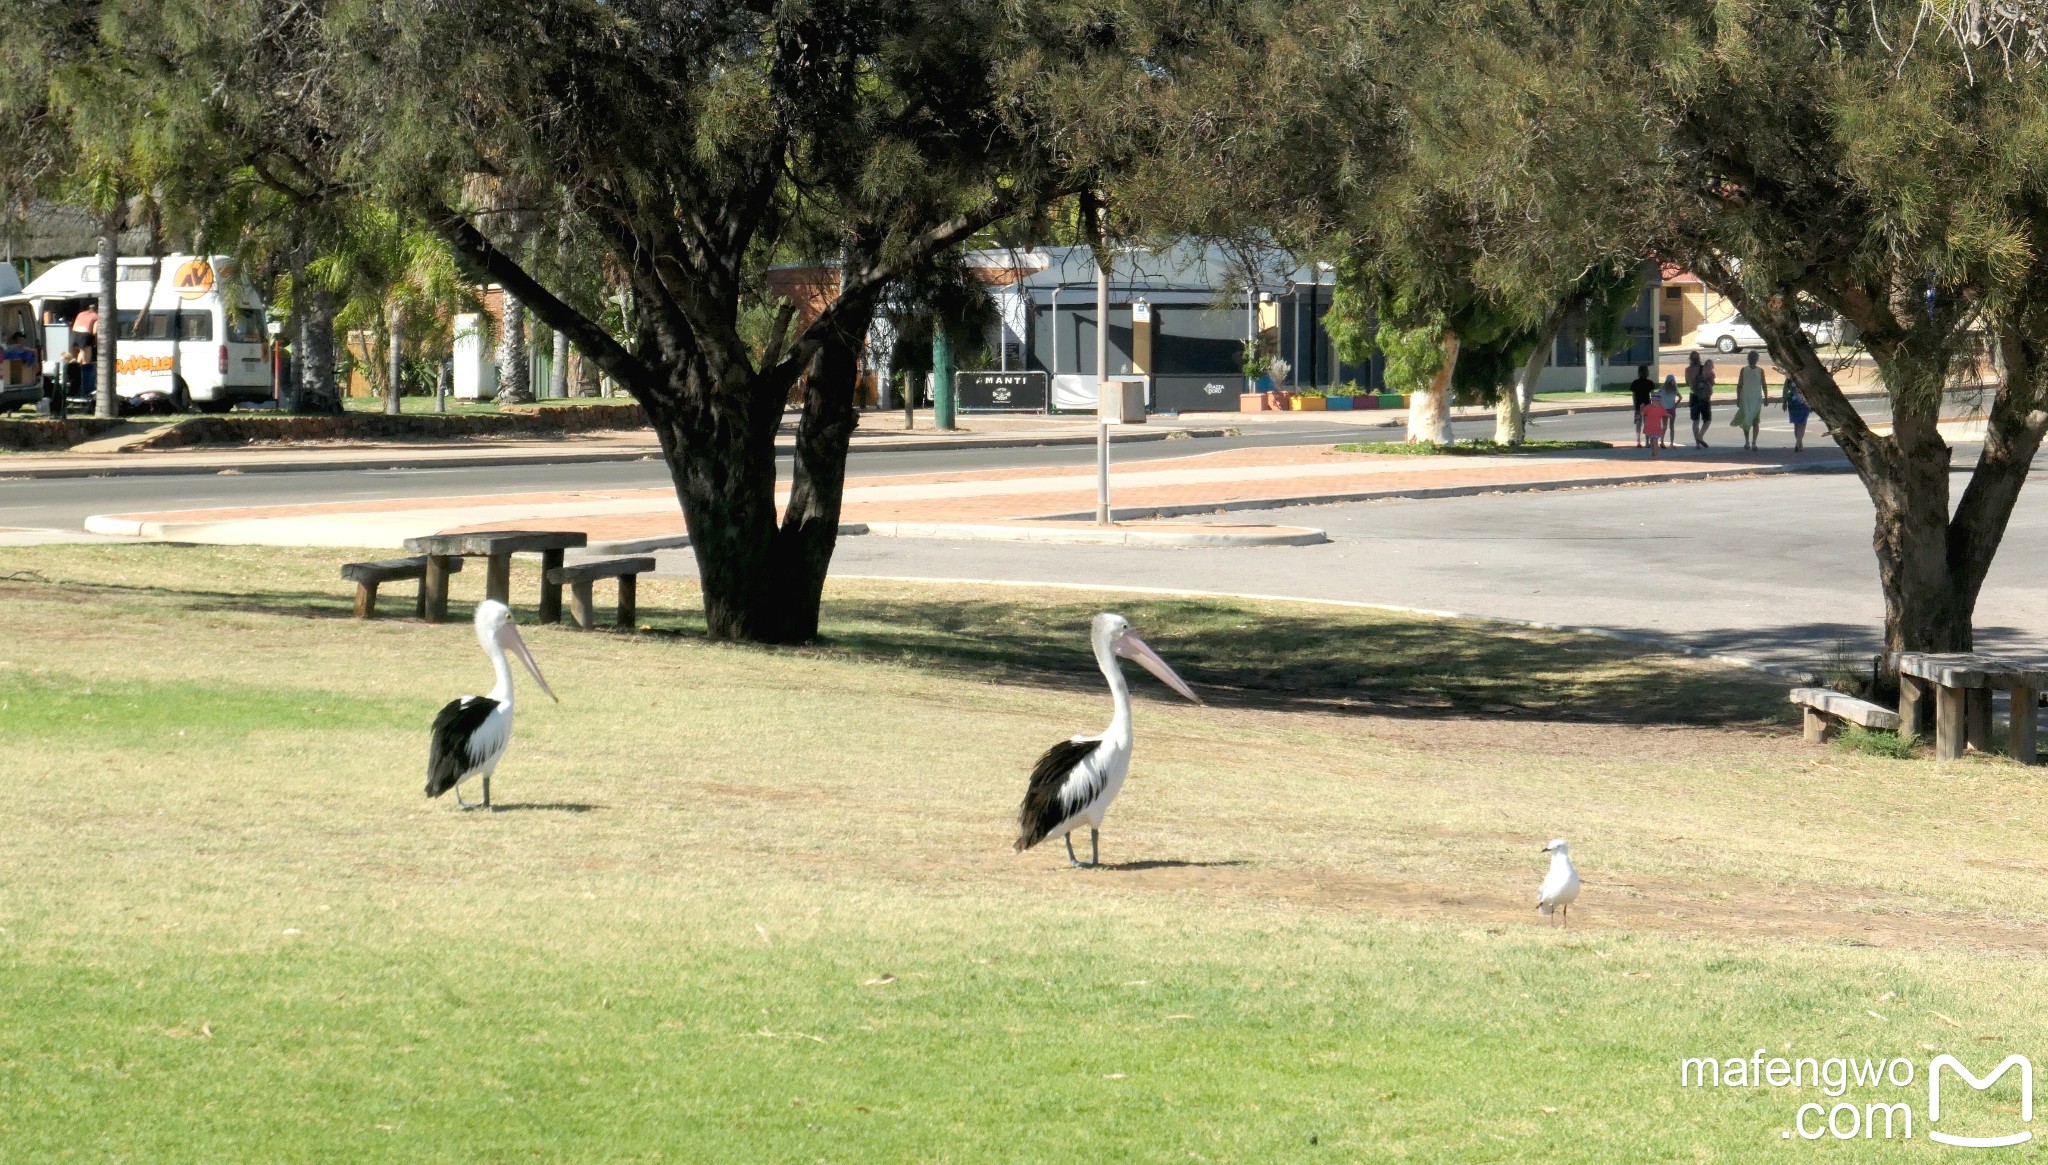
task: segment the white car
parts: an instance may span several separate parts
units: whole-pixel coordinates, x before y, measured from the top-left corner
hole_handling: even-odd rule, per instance
[[[1766,347],[1763,338],[1740,314],[1725,319],[1701,324],[1695,331],[1695,348],[1714,348],[1724,353],[1734,353],[1743,349],[1759,349]]]
[[[1837,342],[1837,333],[1834,320],[1820,320],[1802,323],[1801,328],[1806,334],[1811,345],[1816,348],[1833,347]]]

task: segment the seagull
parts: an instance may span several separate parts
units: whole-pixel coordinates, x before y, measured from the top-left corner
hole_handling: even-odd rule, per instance
[[[514,686],[506,650],[516,654],[541,688],[553,701],[560,702],[546,683],[512,620],[512,613],[504,603],[488,599],[477,607],[474,621],[477,637],[494,668],[496,683],[488,696],[465,695],[447,704],[433,722],[426,788],[427,797],[437,797],[452,788],[463,809],[490,808],[490,778],[510,743],[514,706]],[[474,804],[462,800],[459,785],[470,778],[481,775],[482,800]]]
[[[1020,853],[1051,837],[1064,838],[1071,865],[1080,866],[1070,835],[1084,820],[1091,826],[1091,867],[1099,866],[1099,829],[1107,808],[1118,794],[1127,774],[1133,746],[1130,694],[1117,657],[1133,659],[1189,701],[1204,703],[1172,669],[1132,631],[1129,624],[1120,614],[1101,613],[1092,621],[1091,638],[1095,657],[1110,686],[1115,711],[1107,730],[1096,736],[1076,736],[1049,749],[1035,765],[1019,814],[1020,832],[1014,847]]]
[[[1561,911],[1560,920],[1568,927],[1568,909],[1579,895],[1581,883],[1578,873],[1570,859],[1568,842],[1561,837],[1550,841],[1542,851],[1552,855],[1551,865],[1539,889],[1537,912],[1548,917],[1555,911]]]

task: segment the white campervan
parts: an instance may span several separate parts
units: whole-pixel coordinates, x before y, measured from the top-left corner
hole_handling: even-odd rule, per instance
[[[127,403],[152,396],[207,411],[225,411],[237,401],[270,400],[273,391],[264,312],[258,295],[239,276],[230,257],[165,255],[160,264],[146,257],[117,259],[116,298],[118,312],[116,393]],[[70,322],[98,302],[99,260],[88,256],[56,264],[15,295],[0,300],[0,315],[12,304],[26,304],[39,325],[44,376],[61,379],[71,343]]]

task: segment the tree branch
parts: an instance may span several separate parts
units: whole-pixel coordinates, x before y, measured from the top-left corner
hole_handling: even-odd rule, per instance
[[[565,334],[575,346],[645,404],[656,379],[647,364],[611,337],[605,330],[538,284],[515,259],[501,251],[464,216],[442,203],[428,208],[430,226],[490,278],[510,291],[518,300],[550,327]]]

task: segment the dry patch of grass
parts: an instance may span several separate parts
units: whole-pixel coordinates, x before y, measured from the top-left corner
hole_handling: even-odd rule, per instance
[[[2045,1026],[2012,1001],[2035,989],[2047,894],[2036,774],[1998,761],[1934,764],[1807,748],[1785,727],[1781,686],[1603,641],[1391,616],[1230,603],[1121,603],[1145,635],[1219,706],[1180,706],[1140,677],[1137,765],[1103,835],[1108,870],[1071,871],[1053,850],[1011,853],[1012,817],[1030,761],[1054,738],[1100,727],[1107,703],[1082,640],[1086,597],[865,583],[834,587],[823,647],[772,651],[704,643],[684,584],[647,586],[647,636],[527,629],[563,704],[527,701],[496,791],[513,811],[477,816],[422,797],[426,724],[442,701],[489,684],[468,626],[350,621],[335,552],[56,546],[11,554],[0,655],[0,749],[8,770],[10,827],[0,834],[0,1139],[41,1158],[467,1160],[522,1157],[692,1160],[1290,1159],[1316,1144],[1356,1159],[1744,1159],[1790,1119],[1784,1096],[1689,1098],[1669,1088],[1672,1058],[1789,1040],[1881,1043],[1905,1053],[1961,1033],[1975,1049],[2027,1050]],[[1546,930],[1529,909],[1545,838],[1571,837],[1588,885],[1570,933]]]

